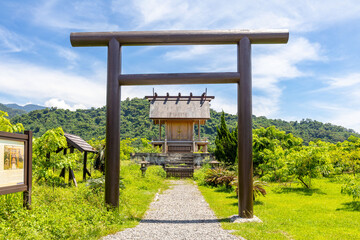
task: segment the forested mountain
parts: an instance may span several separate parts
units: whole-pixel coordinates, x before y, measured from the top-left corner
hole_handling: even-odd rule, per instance
[[[103,107],[98,109],[93,108],[85,110],[79,110],[73,111],[53,108],[49,109],[36,110],[26,114],[12,118],[13,123],[22,123],[27,130],[32,130],[35,136],[41,136],[46,130],[60,126],[67,132],[78,135],[87,140],[93,138],[105,138],[106,109]],[[325,141],[333,142],[333,143],[346,140],[351,134],[360,137],[360,135],[352,130],[347,129],[343,127],[330,124],[326,124],[316,121],[308,119],[300,121],[293,121],[289,122],[281,120],[268,119],[264,117],[259,117],[253,116],[253,128],[256,128],[272,126],[301,138],[307,143],[312,140],[321,139]],[[158,125],[153,125],[149,118],[149,104],[147,100],[135,98],[126,100],[121,102],[121,138],[128,138],[141,137],[150,139],[157,138],[159,132]],[[201,135],[208,138],[213,143],[216,135],[216,128],[220,123],[221,113],[211,110],[211,119],[207,121],[206,125],[201,127]],[[232,128],[236,127],[237,121],[237,115],[225,114],[225,119],[228,126]]]
[[[31,111],[45,109],[46,107],[41,106],[33,104],[26,104],[28,105],[21,106],[17,104],[13,103],[14,104],[6,104],[4,105],[10,108],[16,109],[23,110],[26,112],[30,112]]]
[[[8,113],[9,117],[11,118],[18,115],[26,114],[27,112],[25,110],[17,109],[12,108],[0,103],[0,110]]]
[[[24,114],[28,113],[28,112],[36,110],[45,109],[45,107],[37,105],[32,104],[28,104],[24,106],[21,106],[17,104],[1,104],[0,102],[0,110],[3,111],[7,112],[10,118]]]

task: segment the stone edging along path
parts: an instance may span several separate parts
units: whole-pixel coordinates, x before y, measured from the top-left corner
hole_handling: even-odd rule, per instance
[[[178,239],[186,240],[190,239],[203,240],[228,240],[243,239],[233,235],[222,229],[219,222],[195,184],[182,180],[172,180],[170,188],[157,196],[151,204],[149,209],[137,227],[126,229],[113,235],[109,235],[103,238],[105,240],[128,239],[135,240],[180,240]]]

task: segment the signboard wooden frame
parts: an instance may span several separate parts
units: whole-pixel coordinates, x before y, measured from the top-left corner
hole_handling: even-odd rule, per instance
[[[0,140],[17,141],[24,143],[24,163],[23,167],[24,173],[24,180],[22,184],[17,184],[9,186],[0,187],[0,195],[2,195],[19,192],[23,192],[23,199],[24,207],[30,208],[31,202],[32,177],[32,131],[27,131],[23,134],[3,132],[0,131]]]

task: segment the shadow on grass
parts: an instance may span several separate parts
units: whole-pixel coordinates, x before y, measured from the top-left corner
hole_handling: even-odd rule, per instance
[[[339,211],[343,210],[344,211],[356,211],[360,212],[360,201],[354,201],[350,202],[342,203],[343,207],[342,208],[338,208],[335,210]]]
[[[196,223],[200,224],[209,223],[226,222],[230,222],[230,219],[228,218],[223,218],[219,219],[201,219],[183,220],[178,220],[160,219],[145,219],[141,220],[141,223],[158,223],[175,224],[192,224]]]
[[[230,187],[221,186],[219,187],[218,187],[213,191],[217,192],[232,193],[235,191]]]
[[[273,192],[278,194],[289,193],[296,193],[302,195],[308,196],[312,196],[314,194],[327,195],[327,194],[318,188],[311,188],[311,189],[299,187],[281,187],[274,189]]]
[[[238,199],[238,198],[234,192],[234,195],[227,196],[226,198],[234,199]]]
[[[264,205],[264,203],[262,201],[256,200],[252,203],[255,205]]]
[[[253,203],[253,205],[264,205],[264,202],[257,200],[256,199]],[[238,206],[238,202],[235,202],[230,205],[234,206]]]

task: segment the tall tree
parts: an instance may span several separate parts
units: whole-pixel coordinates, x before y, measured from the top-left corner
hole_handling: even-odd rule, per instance
[[[217,135],[215,140],[215,144],[216,148],[214,153],[216,158],[227,165],[232,165],[236,162],[237,158],[237,128],[235,128],[231,133],[227,126],[225,120],[225,116],[224,112],[222,112],[220,124],[220,127],[217,127]]]

